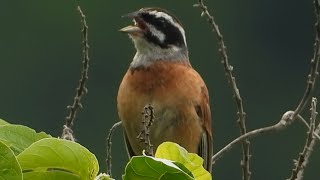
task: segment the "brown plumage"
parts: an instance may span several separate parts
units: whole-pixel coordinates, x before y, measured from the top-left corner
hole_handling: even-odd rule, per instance
[[[170,141],[175,142],[187,149],[190,152],[197,153],[205,159],[207,169],[211,161],[212,147],[211,116],[209,105],[209,99],[207,87],[198,73],[188,64],[172,62],[165,62],[159,61],[146,68],[129,69],[123,79],[118,92],[118,108],[119,116],[123,123],[127,140],[127,146],[130,156],[141,154],[145,144],[139,142],[136,138],[142,129],[141,117],[141,112],[144,106],[150,103],[154,106],[155,114],[155,120],[151,128],[151,142],[156,147],[165,141]]]
[[[119,88],[117,100],[118,113],[123,125],[126,144],[129,156],[140,155],[146,146],[136,138],[142,129],[142,116],[141,112],[146,105],[151,104],[154,108],[154,112],[155,118],[150,130],[150,138],[151,142],[154,146],[154,151],[163,141],[171,141],[177,143],[182,146],[190,152],[197,153],[204,159],[204,167],[211,173],[212,139],[211,116],[209,104],[209,97],[207,88],[201,77],[191,66],[188,57],[188,51],[186,41],[185,32],[177,18],[158,8],[143,8],[136,12],[131,13],[126,16],[134,19],[135,24],[121,29],[122,32],[128,33],[135,45],[137,52],[131,63],[129,68],[124,77]]]

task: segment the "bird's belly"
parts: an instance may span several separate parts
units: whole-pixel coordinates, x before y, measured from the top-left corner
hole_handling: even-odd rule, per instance
[[[140,141],[136,138],[143,129],[142,118],[142,113],[141,113],[146,105],[151,104],[154,110],[154,116],[153,123],[150,129],[150,137],[151,143],[154,147],[154,151],[162,142],[168,141],[175,142],[186,148],[190,152],[196,153],[197,149],[195,144],[199,143],[198,142],[199,137],[200,126],[197,120],[190,118],[186,118],[183,110],[190,105],[183,103],[169,103],[173,100],[168,97],[163,96],[161,100],[149,92],[148,95],[140,96],[132,96],[127,98],[135,98],[136,100],[129,101],[128,104],[124,104],[120,107],[132,107],[124,109],[126,110],[119,109],[119,113],[129,115],[121,118],[123,122],[126,133],[130,135],[128,138],[132,148],[136,154],[141,154],[145,146],[143,142],[138,142]],[[193,134],[196,132],[198,134]]]
[[[202,130],[199,119],[194,109],[194,97],[189,97],[189,91],[191,86],[185,81],[184,69],[189,67],[181,65],[166,65],[158,64],[151,67],[147,70],[128,71],[121,84],[118,93],[118,112],[130,144],[135,154],[141,154],[143,149],[145,149],[145,144],[138,141],[137,137],[143,128],[142,123],[142,112],[145,106],[149,104],[153,105],[155,118],[153,124],[150,129],[150,138],[151,142],[154,146],[154,149],[164,141],[173,141],[183,146],[190,152],[196,152]]]
[[[179,135],[178,132],[178,124],[180,124],[178,118],[178,113],[176,107],[174,107],[160,103],[152,97],[144,100],[135,101],[134,105],[129,105],[127,106],[136,108],[128,110],[132,115],[126,119],[122,119],[124,123],[129,123],[128,125],[124,125],[128,134],[133,135],[132,137],[128,137],[133,141],[138,141],[137,137],[139,133],[143,130],[143,126],[142,121],[143,116],[141,112],[143,111],[145,106],[149,104],[153,106],[154,112],[154,117],[153,122],[150,128],[150,140],[154,147],[156,147],[165,141],[174,141],[175,137]],[[141,154],[142,150],[145,148],[143,143],[139,143],[138,147],[133,147],[136,153]],[[147,120],[151,119],[148,116]],[[136,144],[135,142],[130,144]]]

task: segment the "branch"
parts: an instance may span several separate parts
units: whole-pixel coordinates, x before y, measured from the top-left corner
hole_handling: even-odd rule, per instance
[[[107,171],[106,171],[108,175],[110,175],[111,178],[112,162],[112,154],[111,150],[112,146],[112,137],[114,130],[122,124],[122,122],[120,121],[116,123],[110,128],[109,133],[107,137],[107,150],[106,148],[107,152],[107,160],[106,158]]]
[[[309,130],[310,126],[309,125],[303,117],[301,117],[299,118],[302,123],[303,121],[303,123]],[[313,135],[314,137],[315,135],[315,139],[316,137],[319,141],[320,139],[320,138],[319,134],[318,134],[314,132]]]
[[[318,73],[318,66],[320,58],[319,40],[320,32],[320,4],[318,0],[315,0],[314,3],[315,6],[316,20],[315,26],[316,30],[316,34],[314,46],[314,54],[311,60],[310,70],[310,74],[308,76],[307,86],[304,94],[300,102],[295,111],[287,111],[282,117],[280,121],[276,124],[272,126],[266,127],[251,131],[237,138],[228,144],[212,157],[212,163],[222,157],[223,154],[227,152],[234,147],[238,143],[243,141],[247,138],[252,138],[259,135],[267,133],[277,132],[284,129],[293,122],[297,119],[300,119],[303,123],[305,120],[298,114],[304,109],[305,105],[310,98],[313,92],[317,77]],[[312,133],[315,137],[319,138],[319,133],[315,132],[317,133]],[[319,131],[320,133],[320,126]]]
[[[142,112],[142,120],[143,128],[137,137],[137,139],[138,139],[145,144],[146,148],[145,153],[147,155],[153,156],[153,146],[151,143],[149,135],[150,135],[150,127],[151,127],[155,117],[154,114],[154,109],[152,105],[150,104],[145,106],[143,111]]]
[[[303,168],[307,167],[306,166],[313,149],[317,140],[320,140],[319,138],[320,130],[320,122],[317,127],[314,131],[313,136],[314,136],[312,141],[311,142],[309,146],[309,148],[307,148],[305,155],[305,160],[303,164],[302,163]],[[304,169],[302,169],[298,174],[298,176],[297,180],[302,180]]]
[[[80,5],[78,5],[77,8],[78,12],[79,12],[82,24],[82,39],[83,39],[82,43],[83,47],[83,59],[82,64],[83,62],[82,71],[81,78],[80,78],[78,86],[76,90],[76,94],[75,94],[73,103],[72,105],[67,107],[69,110],[69,114],[65,119],[65,124],[63,127],[62,138],[74,141],[73,132],[71,128],[73,125],[74,121],[76,117],[77,111],[80,108],[78,107],[82,108],[81,100],[84,94],[87,93],[87,89],[85,86],[88,78],[89,62],[89,58],[88,31],[88,27],[86,22],[86,18],[84,14],[81,9]]]
[[[292,171],[291,177],[287,180],[301,180],[303,177],[303,173],[313,149],[313,148],[315,144],[315,138],[313,134],[315,133],[318,134],[319,132],[316,132],[315,129],[315,123],[317,114],[316,107],[317,103],[317,99],[316,98],[312,98],[311,106],[310,110],[311,112],[310,123],[310,127],[308,133],[308,134],[304,148],[302,152],[302,153],[299,154],[299,158],[296,162],[295,160],[295,167]],[[320,123],[317,128],[317,131],[319,131],[320,129]]]
[[[231,142],[214,155],[213,155],[212,159],[212,163],[213,163],[223,156],[224,154],[225,153],[232,149],[237,144],[247,139],[249,139],[263,134],[277,132],[283,130],[288,126],[294,121],[290,118],[294,112],[295,111],[287,111],[282,117],[280,121],[276,124],[275,125],[262,128],[251,131],[237,138]]]
[[[218,39],[220,47],[219,50],[220,53],[222,58],[222,63],[224,66],[225,73],[231,86],[236,104],[237,108],[238,122],[240,130],[240,135],[243,135],[247,133],[245,122],[245,115],[242,99],[240,95],[239,89],[238,89],[235,77],[233,75],[233,68],[229,63],[227,52],[223,37],[216,22],[215,21],[214,17],[209,13],[207,7],[204,3],[203,0],[198,0],[198,4],[193,5],[196,7],[198,7],[202,10],[201,16],[206,16],[210,25],[212,29],[215,33]],[[242,179],[245,180],[249,180],[251,175],[250,169],[249,166],[249,162],[250,156],[251,158],[249,147],[250,143],[247,138],[245,141],[242,141],[242,157],[241,164],[243,175]]]
[[[308,76],[307,85],[305,92],[300,102],[291,118],[294,119],[297,115],[301,113],[301,112],[304,108],[306,104],[311,97],[312,93],[313,92],[317,76],[318,76],[318,67],[320,55],[320,47],[319,43],[320,29],[320,5],[318,0],[314,0],[314,10],[316,18],[315,27],[315,33],[314,52],[313,57],[311,60],[311,65],[310,72]]]
[[[315,33],[314,52],[313,57],[311,60],[311,65],[310,74],[308,75],[307,86],[304,94],[299,104],[291,118],[295,119],[295,116],[301,112],[312,95],[318,74],[318,67],[320,56],[320,45],[319,41],[320,33],[320,4],[318,0],[314,0],[314,11],[316,19],[315,25]],[[314,131],[315,125],[315,121],[317,113],[316,110],[316,98],[313,98],[311,104],[311,115],[308,136],[306,140],[305,146],[302,153],[300,153],[298,161],[295,162],[295,167],[292,171],[291,177],[288,179],[293,180],[301,180],[303,177],[304,168],[306,167],[309,158],[312,152],[313,148],[315,144],[315,137],[319,138],[320,126],[320,122],[318,126]]]

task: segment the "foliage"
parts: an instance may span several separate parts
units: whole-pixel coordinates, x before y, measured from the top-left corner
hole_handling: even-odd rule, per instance
[[[194,179],[192,175],[189,171],[184,168],[183,169],[181,168],[176,164],[172,161],[164,159],[155,158],[151,156],[135,156],[130,159],[130,160],[125,169],[125,173],[123,176],[123,180],[137,180],[146,179],[144,180],[151,179],[158,179],[163,180],[167,179],[186,180],[192,180]]]
[[[0,160],[0,177],[4,179],[22,179],[29,180],[27,179],[37,180],[48,179],[46,180],[55,179],[66,179],[70,180],[93,179],[97,176],[99,168],[98,162],[95,156],[89,150],[77,143],[71,141],[54,138],[43,132],[37,133],[32,129],[28,127],[20,125],[13,125],[8,123],[3,120],[0,120],[0,158],[4,160]]]
[[[72,141],[55,138],[43,132],[38,132],[28,127],[21,125],[14,125],[0,119],[0,179],[25,180],[40,180],[44,179],[49,180],[61,179],[72,180],[88,179],[95,180],[113,180],[109,175],[102,173],[98,175],[99,165],[95,156],[89,150],[77,143]],[[202,165],[203,159],[197,155],[192,153],[188,153],[184,148],[175,143],[169,142],[165,142],[158,147],[155,157],[145,155],[132,157],[126,167],[123,177],[124,180],[147,179],[159,179],[164,180],[168,179],[199,180],[207,180],[212,179],[210,173],[205,170]]]
[[[201,157],[194,153],[188,153],[187,150],[175,143],[169,142],[165,142],[158,146],[155,156],[155,157],[160,158],[166,159],[178,162],[182,164],[189,170],[190,170],[194,177],[198,180],[205,180],[212,179],[211,174],[203,168],[203,160]]]
[[[211,174],[202,167],[203,159],[196,154],[192,153],[188,153],[184,148],[175,143],[169,142],[163,142],[158,148],[156,152],[155,157],[147,156],[138,156],[132,157],[130,161],[126,167],[125,173],[123,176],[123,180],[131,179],[129,180],[142,179],[162,179],[160,180],[169,179],[184,179],[207,180],[212,179]]]
[[[0,179],[6,179],[17,180],[21,180],[22,178],[22,172],[19,164],[15,156],[13,151],[5,144],[1,142],[0,143]]]

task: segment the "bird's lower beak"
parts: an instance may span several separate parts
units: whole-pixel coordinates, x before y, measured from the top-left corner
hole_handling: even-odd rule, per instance
[[[123,28],[122,28],[118,31],[122,32],[132,34],[142,33],[142,29],[135,25],[131,25],[127,26]]]

